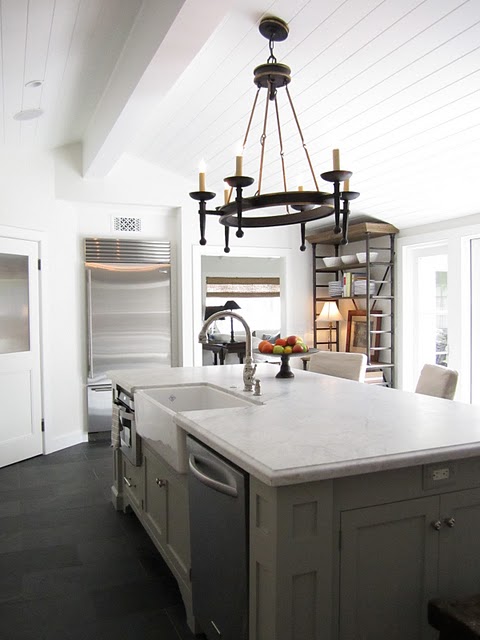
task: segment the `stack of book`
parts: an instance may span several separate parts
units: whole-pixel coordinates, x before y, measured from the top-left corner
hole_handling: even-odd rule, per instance
[[[342,297],[343,293],[343,283],[342,279],[337,281],[330,281],[328,284],[328,288],[329,296],[332,297]]]

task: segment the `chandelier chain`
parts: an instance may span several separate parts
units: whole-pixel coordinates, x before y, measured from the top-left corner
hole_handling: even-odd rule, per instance
[[[262,134],[260,140],[261,149],[260,164],[258,182],[258,187],[256,195],[260,195],[263,175],[264,158],[265,150],[265,146],[267,135],[266,131],[267,131],[268,114],[269,106],[270,101],[268,97],[267,98],[265,106],[265,110]],[[271,90],[271,86],[269,90]]]
[[[274,54],[274,42],[271,38],[269,41],[269,47],[270,55],[267,60],[267,63],[277,63],[277,59]]]
[[[287,186],[286,175],[285,162],[282,133],[281,128],[280,117],[278,103],[276,96],[274,101],[275,107],[277,124],[278,138],[279,136],[280,157],[281,161],[284,191],[287,192]],[[291,212],[287,203],[286,208],[287,213]]]
[[[303,134],[296,112],[293,103],[290,93],[287,86],[285,86],[286,92],[292,111],[297,127],[300,137],[306,156],[307,160],[310,170],[315,186],[316,190],[319,191],[319,189],[315,173],[308,150]]]
[[[244,150],[247,142],[252,122],[257,102],[261,87],[258,87],[254,100],[251,112],[249,118],[243,141],[242,148]]]

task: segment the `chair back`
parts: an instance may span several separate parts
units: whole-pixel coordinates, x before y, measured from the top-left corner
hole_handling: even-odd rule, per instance
[[[415,392],[421,394],[453,400],[454,399],[458,378],[458,372],[439,365],[425,364],[423,367],[418,380]]]
[[[347,379],[364,382],[367,363],[367,358],[365,354],[359,353],[321,351],[311,354],[309,364],[309,371]]]

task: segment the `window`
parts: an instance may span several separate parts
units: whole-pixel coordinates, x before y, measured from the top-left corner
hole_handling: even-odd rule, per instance
[[[281,316],[280,297],[280,277],[212,277],[206,276],[206,307],[216,306],[221,307],[229,300],[234,300],[240,307],[239,312],[245,319],[252,329],[279,329]],[[227,318],[216,323],[218,333],[230,333],[230,320]]]
[[[448,257],[448,246],[446,242],[434,242],[409,246],[404,248],[404,269],[402,287],[403,324],[401,335],[402,365],[402,377],[401,388],[414,389],[423,365],[427,363],[449,366],[450,355],[449,350],[450,344],[448,308],[449,298],[448,284],[449,280]]]
[[[448,259],[445,253],[418,257],[417,268],[419,295],[417,301],[417,313],[416,322],[419,329],[418,354],[421,363],[428,363],[448,366],[448,312],[447,305],[448,283]]]

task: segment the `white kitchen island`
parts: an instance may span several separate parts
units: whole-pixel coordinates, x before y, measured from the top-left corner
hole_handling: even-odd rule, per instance
[[[175,417],[179,426],[250,474],[250,640],[316,640],[402,638],[416,639],[435,637],[426,620],[426,602],[433,596],[451,597],[480,590],[480,416],[480,409],[464,404],[295,370],[294,379],[276,379],[277,366],[263,363],[256,369],[262,388],[261,404],[229,409],[186,412]],[[131,504],[162,552],[170,544],[172,552],[169,563],[178,579],[191,626],[193,622],[188,583],[188,541],[180,536],[178,549],[174,537],[182,529],[188,533],[185,478],[164,464],[170,487],[183,506],[183,524],[180,512],[173,513],[168,545],[156,541],[148,511],[148,467],[157,464],[149,440],[145,441],[145,470],[137,471],[139,494],[134,501],[130,490],[116,489],[125,496],[122,505]],[[111,372],[113,381],[131,393],[141,388],[208,382],[242,396],[242,365],[213,367]],[[174,568],[179,557],[182,571]],[[121,473],[117,473],[116,482],[121,484]]]

